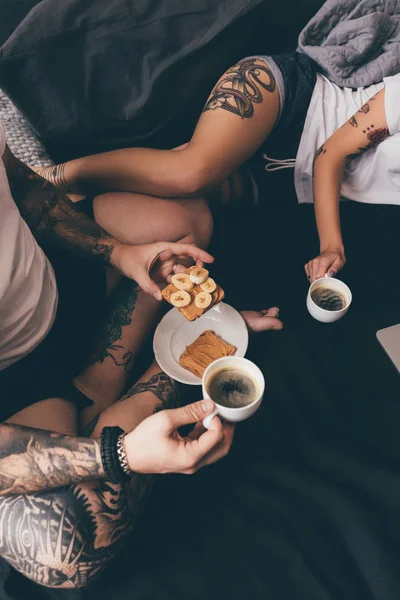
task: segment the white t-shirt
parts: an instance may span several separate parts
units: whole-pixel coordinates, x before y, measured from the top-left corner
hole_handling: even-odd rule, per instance
[[[36,242],[26,223],[22,218],[11,194],[3,161],[5,146],[4,132],[0,122],[0,372],[31,352],[46,336],[54,321],[58,299],[56,282],[53,270],[48,260]]]
[[[385,78],[383,82],[369,87],[355,90],[348,88],[340,88],[325,77],[318,74],[296,159],[295,172],[295,185],[299,203],[313,202],[313,191],[312,170],[315,151],[373,96],[385,86],[385,103],[386,117],[390,136],[378,145],[351,161],[345,171],[341,191],[342,197],[366,203],[383,204],[400,204],[400,73],[394,76]]]

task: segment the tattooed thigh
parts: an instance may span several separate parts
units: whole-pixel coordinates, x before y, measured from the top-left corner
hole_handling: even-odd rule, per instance
[[[250,58],[241,61],[227,71],[216,84],[203,110],[205,112],[220,108],[244,118],[251,118],[254,114],[254,105],[262,103],[263,99],[263,90],[272,93],[276,91],[276,81],[272,72],[266,63],[258,59]]]
[[[22,574],[40,585],[57,588],[76,588],[84,586],[97,576],[120,551],[123,539],[131,532],[133,525],[133,513],[137,513],[139,505],[147,495],[150,479],[146,476],[137,476],[128,489],[124,489],[117,485],[104,482],[91,482],[85,485],[59,489],[51,492],[36,494],[11,496],[0,499],[0,555]]]

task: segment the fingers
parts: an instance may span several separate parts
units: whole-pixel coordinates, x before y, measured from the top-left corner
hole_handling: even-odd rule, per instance
[[[141,289],[147,294],[154,297],[157,301],[162,301],[162,295],[160,289],[157,284],[153,281],[148,273],[145,270],[141,276],[136,274],[136,282]]]
[[[262,319],[260,319],[258,332],[259,331],[276,330],[280,330],[284,327],[282,321],[278,318],[280,311],[278,307],[272,307],[265,310],[261,310]]]
[[[315,268],[313,272],[312,273],[312,279],[313,281],[317,279],[323,278],[330,268],[332,264],[332,258],[330,257],[320,257],[314,261],[315,263]]]
[[[172,266],[171,269],[172,269],[169,273],[169,274],[165,276],[165,281],[170,284],[172,280],[172,276],[175,274],[182,273],[186,272],[187,268],[187,266],[175,262]]]
[[[277,318],[279,315],[280,309],[277,307],[273,307],[263,310],[260,311],[263,316],[267,316]]]
[[[202,422],[198,422],[192,431],[188,434],[187,438],[191,440],[197,440],[206,430],[204,427]]]
[[[277,331],[282,329],[283,327],[283,322],[278,319],[274,317],[265,316],[260,320],[259,327],[257,330],[258,332],[270,330],[275,330]]]
[[[328,271],[330,271],[332,266],[332,257],[318,256],[305,265],[305,272],[311,284],[318,279],[325,277]]]
[[[212,413],[215,407],[214,403],[209,398],[201,401],[187,405],[177,409],[164,410],[161,414],[163,423],[162,424],[162,428],[165,433],[170,434],[172,433],[181,426],[199,422],[202,422],[207,415]]]
[[[330,277],[335,277],[335,276],[343,267],[346,261],[340,258],[337,258],[333,263],[330,268],[328,273]]]
[[[207,454],[204,457],[196,466],[195,468],[188,471],[187,473],[191,474],[206,466],[210,465],[220,460],[226,456],[229,452],[232,445],[233,440],[235,431],[235,423],[225,422],[222,424],[223,438],[220,443],[216,446]]]
[[[203,433],[200,434],[200,426],[192,432],[191,437],[186,438],[185,451],[186,456],[190,457],[188,461],[189,467],[183,471],[186,475],[194,473],[201,468],[204,458],[210,454],[220,456],[221,452],[220,446],[224,444],[225,433],[223,425],[218,417],[214,417],[211,422],[207,430],[203,428]],[[218,460],[218,456],[206,463],[209,464]]]
[[[176,263],[176,265],[174,269],[174,273],[180,273],[185,272],[187,268],[186,266],[182,264]]]
[[[311,262],[313,261],[309,261],[304,267],[305,273],[308,279],[311,280]]]

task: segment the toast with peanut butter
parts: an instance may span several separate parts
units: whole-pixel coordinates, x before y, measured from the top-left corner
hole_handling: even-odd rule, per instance
[[[206,330],[191,344],[187,346],[185,350],[179,358],[179,364],[193,374],[201,379],[206,369],[211,363],[220,358],[228,356],[233,356],[236,352],[236,348],[223,340],[210,330]]]
[[[225,295],[222,289],[214,280],[209,277],[206,269],[193,266],[189,268],[183,273],[173,275],[171,283],[162,291],[163,298],[182,313],[184,317],[190,321],[194,321],[218,303],[221,302]]]

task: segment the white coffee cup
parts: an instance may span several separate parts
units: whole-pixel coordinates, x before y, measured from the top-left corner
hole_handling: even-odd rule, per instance
[[[238,422],[247,419],[255,413],[261,404],[265,389],[265,379],[260,369],[252,362],[247,359],[233,356],[218,359],[209,365],[205,371],[202,380],[203,399],[212,399],[215,403],[215,410],[203,420],[204,428],[208,428],[214,416],[218,415],[227,420],[233,422]],[[208,390],[210,379],[219,371],[225,369],[237,369],[243,371],[247,374],[257,383],[259,390],[258,396],[251,404],[236,408],[226,407],[217,403],[211,398]]]
[[[352,294],[348,286],[338,279],[325,276],[326,277],[315,280],[310,286],[307,296],[307,308],[312,317],[321,322],[326,323],[331,323],[336,321],[343,317],[347,312],[352,301]],[[341,309],[332,311],[324,309],[317,305],[312,299],[311,295],[315,288],[320,286],[335,289],[341,292],[345,298],[346,302],[345,306]]]

